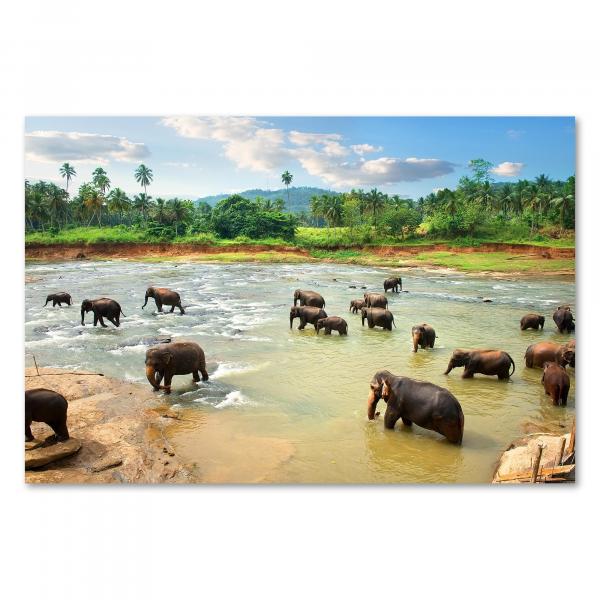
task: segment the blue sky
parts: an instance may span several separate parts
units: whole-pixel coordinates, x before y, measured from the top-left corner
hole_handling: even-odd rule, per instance
[[[66,160],[75,166],[78,175],[71,185],[76,188],[91,177],[91,172],[98,166],[105,168],[114,187],[120,187],[130,194],[140,191],[132,173],[142,161],[154,171],[154,181],[148,192],[154,196],[195,198],[220,193],[231,193],[251,188],[277,189],[281,187],[281,173],[287,169],[294,175],[293,185],[317,186],[341,191],[361,187],[365,189],[376,187],[387,193],[417,198],[439,188],[455,186],[460,177],[468,173],[467,164],[471,158],[485,158],[494,164],[493,176],[496,181],[514,181],[544,173],[554,179],[563,179],[575,173],[575,120],[571,117],[174,117],[28,117],[25,124],[25,177],[31,180],[44,179],[64,184],[57,171]]]

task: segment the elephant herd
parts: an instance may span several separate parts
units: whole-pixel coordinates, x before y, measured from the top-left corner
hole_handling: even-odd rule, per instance
[[[414,423],[424,428],[440,433],[453,443],[462,444],[464,425],[464,415],[459,402],[449,390],[431,383],[395,375],[385,370],[376,372],[370,383],[370,392],[367,405],[367,416],[370,421],[380,415],[376,410],[377,404],[382,398],[387,405],[383,425],[392,430],[399,419],[408,427]],[[530,345],[525,352],[525,363],[528,368],[543,367],[542,383],[546,394],[551,396],[554,405],[566,405],[571,380],[565,366],[575,367],[575,339],[565,344],[542,342]],[[452,354],[444,375],[448,375],[454,368],[463,367],[462,379],[473,378],[475,374],[494,376],[501,380],[508,380],[515,371],[515,362],[507,352],[495,349],[455,349]],[[295,318],[300,318],[299,330],[303,330],[308,323],[313,324],[317,334],[322,327],[328,335],[335,329],[342,335],[347,335],[348,327],[344,319],[337,316],[329,317],[325,312],[325,300],[318,292],[298,289],[294,293],[294,305],[290,310],[290,329]],[[356,315],[360,312],[363,327],[366,319],[369,328],[380,327],[391,332],[395,326],[394,315],[388,310],[389,302],[385,294],[366,292],[364,298],[350,300],[349,311]],[[411,331],[413,350],[433,348],[437,336],[433,327],[425,322],[414,326]],[[562,305],[552,314],[559,333],[570,333],[574,331],[574,318],[569,305]],[[545,316],[531,313],[521,317],[520,330],[543,329]],[[402,290],[402,278],[389,278],[384,281],[384,292]]]
[[[378,417],[377,404],[382,399],[386,404],[384,427],[393,429],[399,419],[408,427],[414,424],[439,433],[452,443],[461,444],[464,430],[464,416],[460,403],[449,390],[431,383],[393,374],[386,370],[380,370],[372,377],[367,405],[367,416],[370,421]],[[194,382],[209,380],[204,351],[197,343],[188,341],[168,342],[148,348],[145,359],[146,376],[153,389],[170,393],[174,375],[192,375]],[[571,380],[565,367],[575,368],[575,339],[567,343],[541,342],[530,345],[525,352],[525,364],[527,368],[543,367],[542,383],[546,394],[551,396],[554,405],[566,405]],[[444,374],[448,375],[454,368],[464,367],[462,378],[468,379],[477,374],[496,376],[500,380],[508,380],[515,370],[515,363],[507,352],[495,349],[455,349]],[[304,330],[307,324],[312,324],[317,334],[323,329],[326,336],[336,330],[340,336],[348,336],[348,323],[341,316],[329,316],[325,311],[326,302],[322,295],[314,291],[296,289],[289,315],[291,330],[294,319],[299,319],[298,330]],[[33,440],[30,427],[32,421],[42,421],[51,426],[59,440],[69,439],[65,416],[68,405],[61,395],[51,390],[35,389],[25,393],[25,431],[27,440]],[[397,276],[384,280],[384,293],[365,292],[363,298],[350,301],[349,311],[356,315],[360,312],[362,325],[367,321],[368,328],[380,327],[391,332],[396,325],[385,292],[402,292],[402,279]],[[95,325],[106,327],[105,318],[119,328],[121,315],[125,316],[118,302],[107,297],[94,300],[84,299],[81,305],[81,325],[87,312],[93,312]],[[185,315],[179,294],[167,288],[148,287],[143,308],[152,297],[159,312],[167,305]],[[413,352],[433,348],[437,334],[431,325],[424,323],[413,326],[411,332]],[[570,305],[562,305],[552,314],[559,333],[572,333],[575,327]],[[520,322],[520,330],[544,328],[545,316],[531,313],[523,316]],[[72,305],[72,297],[66,292],[47,295],[45,307],[50,301],[55,306]]]

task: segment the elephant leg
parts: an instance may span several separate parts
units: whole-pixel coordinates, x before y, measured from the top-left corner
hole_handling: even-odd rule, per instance
[[[463,372],[462,377],[463,379],[472,378],[473,378],[474,374],[474,371],[468,370],[466,367]]]
[[[396,410],[390,408],[389,403],[384,416],[384,424],[385,428],[390,429],[394,429],[396,423],[400,417]]]
[[[300,324],[298,328],[299,330],[303,330],[306,326],[306,322],[307,323],[305,319],[301,317],[300,320]]]
[[[162,303],[159,301],[155,299],[155,302],[157,309],[158,312],[163,312],[162,309]]]
[[[207,381],[209,378],[208,372],[207,372],[205,368],[200,368],[200,372],[202,375],[202,379],[203,381]]]
[[[462,444],[463,432],[459,423],[451,422],[438,418],[433,420],[432,427],[433,430],[439,433],[447,438],[449,442],[457,444]]]
[[[104,322],[103,317],[102,315],[98,315],[99,321],[102,327],[106,328],[108,327]]]
[[[185,314],[185,312],[180,302],[178,305],[177,305],[180,311],[180,314]]]
[[[34,438],[31,431],[31,420],[26,420],[25,425],[25,437],[26,441],[32,441]]]
[[[176,305],[172,305],[171,308],[172,309],[168,312],[172,313],[174,312],[175,306]]]
[[[171,392],[171,383],[173,375],[170,373],[165,373],[164,380],[164,389],[166,394],[170,394]]]
[[[54,422],[51,426],[55,433],[57,441],[61,442],[69,439],[69,435],[66,423],[66,419],[60,421]]]
[[[326,328],[325,331],[325,335],[331,335],[332,331],[332,329],[330,328]]]
[[[405,426],[410,427],[412,426],[412,421],[403,417],[402,416],[402,421]]]
[[[160,371],[156,371],[155,374],[155,380],[157,388],[158,389],[163,379],[164,375],[164,373]]]
[[[119,327],[119,323],[117,319],[116,321],[115,318],[106,316],[108,317],[106,318],[117,327]]]
[[[199,372],[200,371],[196,370],[192,372],[193,376],[193,380],[194,382],[198,382],[200,381],[200,377]]]
[[[94,320],[93,325],[96,326],[97,326],[98,320],[98,316],[95,312],[94,314]]]
[[[507,369],[506,371],[498,374],[498,379],[501,380],[509,380],[509,370]]]

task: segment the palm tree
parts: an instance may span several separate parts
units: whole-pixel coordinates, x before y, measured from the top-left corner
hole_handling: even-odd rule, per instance
[[[122,189],[117,187],[110,192],[108,196],[108,207],[109,211],[113,212],[118,214],[122,223],[123,217],[123,213],[129,210],[131,206],[131,203],[126,193]]]
[[[540,218],[547,207],[551,199],[552,193],[552,181],[546,175],[542,174],[535,178],[535,184],[537,188],[539,195],[540,202],[539,203],[539,208]]]
[[[562,187],[558,196],[552,199],[551,203],[555,206],[559,208],[560,212],[561,231],[564,231],[565,225],[565,212],[573,206],[575,201],[575,179],[572,175]]]
[[[313,195],[310,200],[310,211],[314,218],[318,220],[324,216],[324,205],[323,198],[326,196]]]
[[[177,236],[179,235],[178,228],[178,224],[185,221],[189,214],[189,210],[188,205],[177,198],[172,199],[174,200],[169,201],[170,209],[174,221],[175,235]]]
[[[106,196],[107,191],[109,190],[111,186],[110,181],[105,170],[101,167],[97,167],[94,171],[92,175],[92,182],[95,187],[101,192],[103,196]]]
[[[97,217],[98,225],[101,226],[102,207],[103,207],[105,200],[104,194],[102,192],[98,187],[87,184],[83,192],[83,196],[84,204],[88,212],[92,214],[88,226],[90,225],[95,215]]]
[[[69,183],[72,178],[76,176],[76,171],[74,167],[67,162],[66,162],[60,167],[59,171],[60,175],[64,178],[66,178],[66,190],[68,194]]]
[[[162,225],[166,223],[167,217],[167,213],[165,201],[163,198],[156,198],[156,205],[153,211],[154,218]]]
[[[51,220],[50,226],[53,227],[55,221],[60,225],[60,216],[66,212],[66,202],[67,192],[54,184],[50,184],[47,191],[46,202]]]
[[[144,194],[147,195],[147,188],[151,183],[153,179],[153,171],[147,167],[142,163],[135,171],[134,173],[136,181],[144,188]]]
[[[371,214],[374,226],[377,224],[377,215],[382,211],[385,206],[385,197],[383,193],[375,188],[373,188],[367,195],[365,199],[367,211]]]
[[[147,219],[147,214],[149,209],[151,205],[151,197],[144,193],[141,193],[133,197],[134,199],[133,206],[142,213],[142,217],[145,223]]]
[[[293,179],[293,175],[286,170],[281,176],[281,181],[285,184],[287,191],[288,211],[289,209],[291,213],[290,201],[289,196],[289,186],[291,183]]]
[[[341,224],[343,213],[343,199],[338,195],[323,195],[323,213],[330,227],[335,227]]]

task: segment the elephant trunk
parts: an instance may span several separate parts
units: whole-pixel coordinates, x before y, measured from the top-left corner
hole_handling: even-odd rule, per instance
[[[293,321],[294,317],[290,316],[290,329],[291,329],[293,325]]]
[[[415,352],[415,354],[418,350],[419,339],[417,335],[413,335],[413,352]]]
[[[455,366],[452,360],[451,359],[446,370],[444,373],[446,375],[450,373],[451,371]]]
[[[48,303],[50,300],[50,298],[47,298],[45,303],[44,306],[45,307]]]
[[[81,312],[81,324],[83,327],[84,323],[85,311],[82,307]]]
[[[143,310],[145,306],[146,306],[148,301],[148,297],[149,297],[147,293],[146,293],[145,297],[145,301],[142,307]]]
[[[151,365],[147,365],[146,368],[146,375],[148,380],[151,385],[155,390],[159,390],[160,389],[156,382],[156,373],[155,369]]]
[[[372,421],[375,417],[376,408],[379,398],[375,394],[375,393],[372,389],[368,397],[367,408],[368,419]]]

